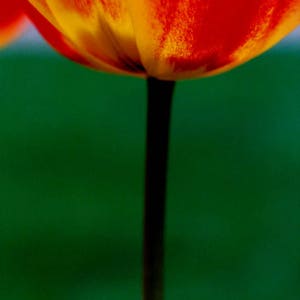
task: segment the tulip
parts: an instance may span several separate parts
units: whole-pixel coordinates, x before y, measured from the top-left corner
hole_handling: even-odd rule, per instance
[[[19,35],[22,30],[24,26],[25,21],[25,17],[20,0],[0,0],[0,48],[4,46]]]
[[[139,76],[149,76],[165,80],[173,80],[206,76],[223,72],[241,64],[262,53],[281,39],[298,25],[300,21],[300,0],[141,0],[103,0],[99,1],[83,0],[28,0],[27,11],[42,33],[57,50],[96,69],[110,72],[131,74]]]
[[[42,34],[54,48],[67,57],[97,70],[130,75],[148,78],[148,116],[145,194],[144,257],[144,300],[163,300],[163,287],[164,225],[169,129],[171,103],[175,80],[208,76],[227,71],[259,55],[281,40],[285,36],[300,24],[300,0],[89,0],[24,0],[26,12]]]

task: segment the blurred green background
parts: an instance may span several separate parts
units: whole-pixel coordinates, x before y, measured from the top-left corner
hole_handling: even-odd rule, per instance
[[[78,66],[55,55],[41,55],[5,51],[0,56],[0,297],[4,300],[141,300],[141,238],[142,230],[144,149],[146,113],[145,82],[139,79],[97,73]],[[208,79],[180,82],[177,87],[173,113],[168,194],[166,288],[166,300],[267,300],[295,300],[300,298],[300,58],[297,50],[281,52],[275,50],[227,74]]]

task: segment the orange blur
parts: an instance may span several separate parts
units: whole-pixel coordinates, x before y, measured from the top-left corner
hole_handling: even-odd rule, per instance
[[[0,48],[3,47],[17,37],[20,33],[24,27],[25,20],[25,16],[23,12],[23,5],[21,0],[0,0]]]

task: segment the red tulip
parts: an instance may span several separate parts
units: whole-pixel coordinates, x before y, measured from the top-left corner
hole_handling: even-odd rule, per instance
[[[19,0],[0,0],[0,47],[5,45],[18,36],[18,35],[22,30],[24,26],[25,18],[21,1]]]
[[[160,79],[175,80],[185,78],[201,77],[223,72],[243,63],[260,54],[275,44],[296,27],[300,21],[300,0],[100,0],[96,1],[88,0],[25,0],[31,5],[27,5],[27,11],[41,32],[57,50],[67,56],[100,70],[113,72],[155,77]]]
[[[144,300],[163,300],[163,291],[164,225],[167,173],[168,141],[170,118],[170,111],[175,80],[179,79],[201,77],[221,73],[241,64],[269,49],[300,24],[300,0],[24,0],[26,12],[46,39],[62,54],[74,60],[99,70],[148,77],[148,117],[146,159],[144,237]]]

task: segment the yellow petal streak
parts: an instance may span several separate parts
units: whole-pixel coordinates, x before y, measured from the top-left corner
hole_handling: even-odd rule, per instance
[[[114,8],[110,0],[110,6],[105,6],[105,1],[91,1],[87,0],[83,1],[59,0],[47,0],[47,3],[61,30],[79,50],[85,56],[91,60],[106,64],[116,68],[125,69],[127,64],[130,65],[132,61],[136,61],[139,55],[135,45],[134,35],[129,17],[123,5],[120,0],[114,0]]]

